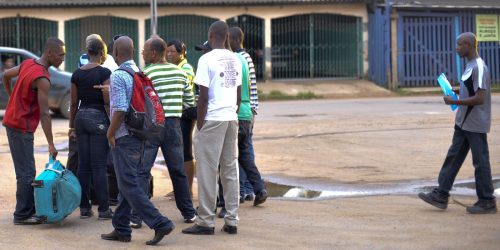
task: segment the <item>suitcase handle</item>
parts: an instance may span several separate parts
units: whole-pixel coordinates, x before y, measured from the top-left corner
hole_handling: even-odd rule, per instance
[[[37,188],[42,188],[44,187],[44,183],[43,180],[33,180],[31,184],[32,187]]]
[[[57,191],[56,186],[58,185],[53,185],[52,190],[52,204],[54,213],[57,213],[58,212],[57,203]]]

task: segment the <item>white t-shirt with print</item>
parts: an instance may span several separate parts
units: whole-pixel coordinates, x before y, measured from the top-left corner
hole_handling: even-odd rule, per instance
[[[210,52],[203,55],[199,60],[194,83],[208,88],[208,108],[205,120],[220,121],[228,121],[237,120],[237,88],[241,85],[242,79],[242,67],[240,62],[236,55],[230,51],[225,49],[215,49]]]

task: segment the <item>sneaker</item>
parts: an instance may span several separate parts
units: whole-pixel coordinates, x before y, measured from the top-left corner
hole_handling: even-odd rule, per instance
[[[493,214],[497,212],[496,201],[494,200],[479,200],[472,206],[467,207],[466,210],[468,213],[473,214]]]
[[[105,234],[101,234],[101,239],[106,240],[112,241],[129,242],[131,241],[131,236],[129,235],[121,235],[115,230],[114,229],[111,233]]]
[[[24,219],[14,219],[13,221],[14,225],[34,225],[41,224],[45,222],[47,218],[45,217],[41,217],[34,215]]]
[[[265,202],[268,197],[267,191],[268,190],[264,189],[260,191],[255,195],[253,206],[257,206]]]
[[[252,193],[250,194],[246,194],[245,196],[245,200],[248,201],[253,201],[255,197],[256,196]]]
[[[218,218],[224,218],[227,213],[227,211],[224,206],[219,213],[217,215]]]
[[[142,222],[138,222],[138,223],[130,221],[130,224],[129,224],[131,228],[136,229],[140,229],[142,226]]]
[[[106,210],[108,211],[103,212],[99,212],[98,216],[98,220],[107,220],[112,219],[113,215],[113,213],[111,209]]]
[[[93,216],[93,214],[92,210],[81,210],[80,213],[80,219],[87,219]]]
[[[436,188],[431,192],[427,193],[423,193],[423,192],[418,194],[418,197],[424,201],[438,208],[442,209],[446,209],[448,204],[448,197],[446,197],[439,193],[437,189]]]
[[[185,217],[184,222],[188,224],[193,223],[195,222],[196,216],[195,214],[192,218],[186,218]]]
[[[222,231],[223,231],[229,234],[237,234],[237,226],[232,226],[225,224],[221,230]]]
[[[207,227],[196,225],[193,225],[193,226],[182,230],[182,233],[185,234],[204,235],[213,235],[214,233],[214,227]]]

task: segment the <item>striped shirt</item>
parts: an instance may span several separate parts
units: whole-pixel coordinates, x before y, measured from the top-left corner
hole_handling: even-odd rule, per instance
[[[175,65],[170,63],[166,63],[164,64],[152,64],[147,66],[144,70],[145,75],[150,78],[157,93],[162,103],[165,117],[181,117],[183,108],[194,106],[194,97],[191,85],[189,83],[188,76],[182,69]]]
[[[247,60],[249,68],[250,82],[250,102],[251,108],[255,111],[259,110],[258,109],[259,102],[258,101],[258,91],[256,78],[256,74],[255,67],[253,61],[251,57],[245,50],[242,49],[237,52],[240,54]]]
[[[197,86],[195,85],[194,84],[193,79],[194,81],[195,73],[193,67],[187,61],[187,59],[183,59],[178,65],[187,75],[189,82],[189,83],[191,86],[195,96],[197,99],[198,93],[200,91],[196,91]]]

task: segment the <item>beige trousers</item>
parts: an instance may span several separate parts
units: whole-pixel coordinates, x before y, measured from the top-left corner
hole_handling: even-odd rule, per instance
[[[205,121],[204,125],[201,130],[197,130],[193,139],[197,168],[196,172],[198,184],[198,193],[199,201],[198,214],[196,224],[205,227],[215,227],[215,213],[218,190],[218,168],[220,164],[220,178],[223,186],[225,205],[227,213],[224,219],[226,224],[232,226],[237,226],[239,202],[239,173],[237,147],[238,124],[237,121]]]

